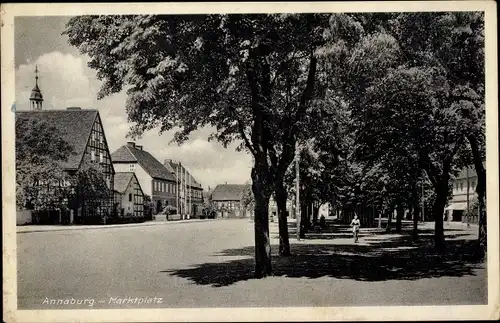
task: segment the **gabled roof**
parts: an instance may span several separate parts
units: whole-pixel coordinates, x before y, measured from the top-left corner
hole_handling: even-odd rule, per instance
[[[247,186],[247,184],[218,184],[215,188],[211,195],[211,199],[214,201],[240,201]]]
[[[176,181],[175,175],[169,171],[155,158],[148,152],[137,148],[133,145],[124,145],[114,152],[111,155],[112,162],[136,162],[143,167],[150,176],[154,178],[172,181]]]
[[[199,188],[202,189],[202,185],[194,178],[190,172],[186,170],[186,168],[180,163],[178,163],[172,160],[165,160],[164,166],[176,176],[177,172],[182,172],[186,171],[182,176],[187,173],[187,178],[188,184],[191,180],[192,185],[191,186],[195,188]],[[180,181],[180,175],[179,177],[178,175],[179,179]]]
[[[135,157],[128,148],[127,145],[123,145],[117,150],[111,154],[112,161],[115,162],[137,162],[137,160]]]
[[[79,169],[91,132],[94,123],[98,115],[98,111],[94,109],[71,109],[69,110],[48,110],[26,111],[16,111],[15,115],[17,119],[21,119],[29,121],[33,120],[37,120],[46,122],[60,131],[64,138],[74,149],[74,154],[69,154],[67,161],[61,163],[61,167],[65,169]]]
[[[129,185],[132,179],[134,178],[135,174],[132,172],[116,172],[114,178],[114,189],[118,192],[123,194],[125,192]]]

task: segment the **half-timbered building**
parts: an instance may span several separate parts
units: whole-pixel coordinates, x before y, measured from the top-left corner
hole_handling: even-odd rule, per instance
[[[76,175],[80,169],[90,165],[101,166],[97,168],[102,174],[110,191],[113,191],[115,172],[111,161],[111,157],[101,119],[98,111],[93,109],[83,109],[75,107],[65,109],[45,110],[39,108],[26,111],[16,111],[16,118],[29,121],[34,120],[45,122],[59,130],[65,141],[73,147],[73,153],[67,156],[67,160],[60,163],[61,168],[65,170],[70,177]],[[75,223],[101,223],[113,215],[113,193],[108,198],[98,201],[100,203],[89,203],[89,201],[82,200],[76,204],[72,202],[67,211],[59,212],[55,215],[49,215],[47,221],[54,223],[64,222]]]

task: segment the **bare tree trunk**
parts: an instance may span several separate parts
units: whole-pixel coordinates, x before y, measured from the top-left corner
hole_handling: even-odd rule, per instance
[[[312,216],[312,220],[313,224],[317,224],[318,222],[319,212],[319,208],[314,206],[314,202],[312,206],[311,205]]]
[[[413,205],[410,205],[408,208],[408,213],[406,215],[406,220],[411,220],[413,217]]]
[[[393,208],[391,207],[385,211],[388,217],[388,220],[385,231],[387,232],[385,233],[390,233],[391,231],[392,220],[393,214]]]
[[[271,248],[269,234],[269,215],[268,217],[270,195],[265,188],[266,184],[266,180],[263,178],[263,174],[257,171],[255,167],[252,170],[252,188],[255,200],[254,222],[255,238],[255,272],[254,274],[256,278],[261,278],[272,274],[271,253]]]
[[[397,207],[396,225],[396,233],[401,233],[402,227],[402,221],[404,210],[402,205],[400,202]]]
[[[449,175],[447,171],[445,171],[442,176],[438,185],[435,190],[436,196],[434,203],[432,207],[432,213],[434,218],[435,224],[435,237],[434,237],[436,249],[441,250],[445,248],[444,241],[444,210],[447,202],[448,190]]]
[[[420,215],[420,207],[418,201],[418,199],[415,199],[413,205],[413,229],[412,233],[413,241],[417,241],[418,239],[418,223]]]
[[[469,134],[467,137],[471,147],[475,169],[478,177],[478,181],[476,189],[476,192],[478,196],[478,201],[479,213],[478,222],[479,226],[478,241],[480,252],[482,257],[486,256],[487,246],[487,228],[486,205],[485,197],[486,191],[486,171],[483,164],[483,160],[478,141],[476,137],[472,134]]]
[[[275,191],[276,203],[278,211],[279,233],[279,255],[284,256],[290,256],[290,249],[288,228],[287,213],[286,207],[287,193],[283,181],[275,181]]]

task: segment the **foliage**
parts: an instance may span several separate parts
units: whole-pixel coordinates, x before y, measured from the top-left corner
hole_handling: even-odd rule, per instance
[[[67,197],[66,173],[61,167],[61,163],[67,160],[67,157],[74,152],[73,147],[63,139],[63,134],[56,128],[43,121],[35,120],[28,120],[16,118],[15,150],[16,154],[16,196],[17,206],[21,208],[28,206],[30,208],[41,210],[65,207],[65,202],[64,198]]]
[[[255,203],[255,199],[251,188],[251,185],[247,185],[244,190],[242,195],[241,202],[240,201],[242,208],[246,209],[250,209],[254,207]]]
[[[254,187],[256,216],[255,228],[258,239],[256,247],[263,258],[256,261],[256,276],[266,275],[271,272],[270,252],[268,235],[267,204],[275,185],[283,193],[282,178],[293,158],[295,142],[304,126],[301,122],[314,95],[318,51],[324,43],[324,30],[328,23],[329,14],[299,15],[295,14],[255,15],[236,15],[203,15],[89,16],[75,17],[70,20],[65,32],[69,37],[69,42],[91,57],[89,66],[97,70],[98,77],[104,81],[99,98],[118,92],[127,87],[127,110],[130,121],[135,123],[130,134],[137,137],[145,131],[158,127],[161,132],[176,128],[175,141],[181,143],[187,139],[190,133],[200,127],[211,126],[215,130],[209,138],[218,140],[225,146],[236,139],[241,142],[239,148],[248,150],[254,157],[252,177]]]
[[[301,146],[301,200],[306,201],[332,201],[352,209],[361,204],[371,204],[381,209],[414,204],[420,193],[415,187],[432,185],[433,193],[425,199],[431,201],[436,224],[436,242],[443,240],[441,215],[450,193],[450,178],[462,164],[471,164],[470,150],[474,164],[484,156],[484,15],[476,12],[428,12],[416,13],[229,15],[212,15],[84,16],[72,18],[65,31],[71,43],[91,58],[89,66],[97,70],[98,76],[104,82],[98,98],[127,89],[128,98],[126,106],[130,122],[134,123],[129,135],[139,136],[145,131],[157,128],[161,132],[176,129],[174,141],[182,144],[195,129],[208,126],[214,130],[209,138],[218,140],[225,146],[236,141],[253,156],[252,189],[243,199],[244,205],[255,205],[256,255],[270,256],[266,206],[272,193],[281,200],[293,191],[294,172],[291,166],[297,141]],[[261,274],[260,259],[256,260],[256,274]],[[479,179],[481,189],[486,184]],[[270,259],[266,263],[270,272]]]
[[[81,166],[74,176],[71,177],[72,186],[74,187],[73,196],[73,202],[75,207],[78,207],[84,204],[90,210],[95,210],[106,206],[107,202],[113,198],[113,191],[109,188],[104,176],[102,166],[93,164]]]

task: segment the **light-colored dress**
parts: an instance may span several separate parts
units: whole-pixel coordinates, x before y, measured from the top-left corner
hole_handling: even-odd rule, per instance
[[[358,219],[353,219],[351,223],[351,224],[353,228],[353,232],[355,232],[359,231],[360,224],[360,220]]]

